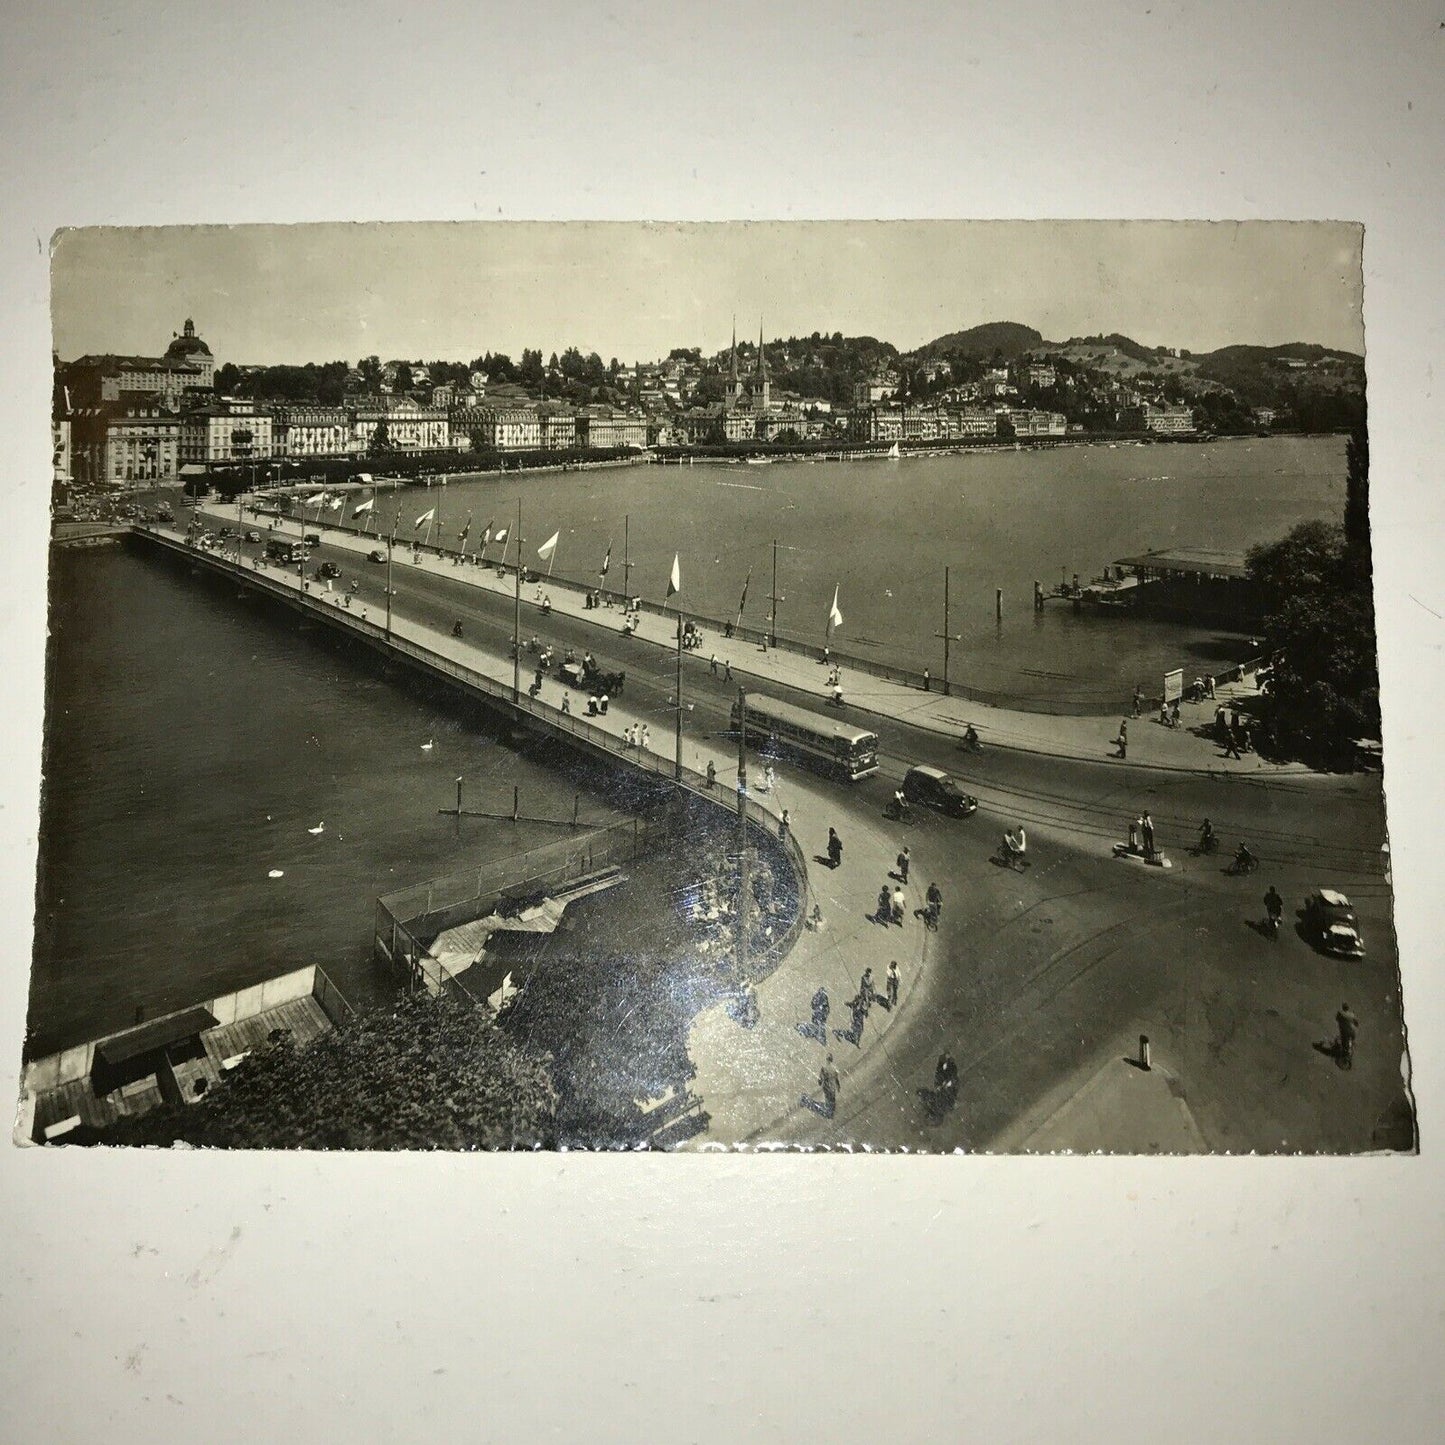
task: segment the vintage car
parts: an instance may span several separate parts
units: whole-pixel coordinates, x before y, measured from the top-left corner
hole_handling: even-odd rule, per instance
[[[1348,898],[1336,889],[1322,887],[1306,899],[1303,916],[1304,928],[1309,941],[1324,952],[1341,957],[1355,959],[1364,958],[1365,950],[1359,930],[1358,918]]]
[[[341,570],[338,564],[330,561],[324,561],[317,567],[316,574],[319,578],[326,579],[340,578]]]
[[[917,765],[909,768],[904,777],[901,791],[908,802],[932,808],[947,815],[961,817],[972,815],[978,807],[977,799],[965,792],[949,774],[935,767]]]
[[[368,560],[372,563],[386,563],[386,553],[380,549],[372,549],[368,555]]]

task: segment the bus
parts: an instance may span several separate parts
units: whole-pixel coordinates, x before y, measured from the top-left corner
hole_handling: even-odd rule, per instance
[[[878,770],[878,737],[874,732],[759,694],[748,694],[745,703],[746,714],[745,741],[797,755],[821,771],[855,781]],[[732,709],[732,725],[738,729],[743,703],[735,702]]]
[[[306,547],[299,541],[277,538],[271,538],[266,543],[265,554],[268,560],[288,564],[303,562],[308,554]]]

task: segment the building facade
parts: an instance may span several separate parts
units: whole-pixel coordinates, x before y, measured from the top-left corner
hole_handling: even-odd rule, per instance
[[[352,448],[352,417],[345,409],[319,406],[278,407],[273,414],[273,436],[276,455],[286,457],[346,455]]]
[[[249,403],[230,402],[186,412],[180,419],[180,460],[182,465],[192,464],[209,466],[269,458],[275,454],[272,418],[268,411]]]
[[[445,449],[450,443],[450,426],[448,412],[437,408],[424,407],[409,396],[375,398],[358,404],[352,418],[352,448],[361,452],[370,451],[378,428],[385,422],[387,446],[397,450]]]
[[[475,418],[469,423],[474,447],[480,450],[510,452],[541,449],[541,424],[539,414],[535,408],[526,406],[492,406],[485,404],[473,409]]]

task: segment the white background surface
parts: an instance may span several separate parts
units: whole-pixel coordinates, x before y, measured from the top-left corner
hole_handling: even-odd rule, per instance
[[[1440,180],[1445,7],[1422,5],[1074,5],[378,6],[195,6],[3,7],[3,353],[0,359],[4,565],[0,588],[9,760],[0,789],[0,898],[8,920],[0,972],[0,1098],[14,1098],[28,972],[40,748],[49,386],[45,241],[62,224],[306,219],[1153,216],[1338,218],[1365,221],[1374,533],[1400,946],[1424,1157],[1346,1161],[206,1156],[0,1150],[1,1404],[8,1440],[415,1440],[1438,1439],[1442,1414],[1442,1008],[1439,871],[1442,426],[1432,367],[1441,341]]]

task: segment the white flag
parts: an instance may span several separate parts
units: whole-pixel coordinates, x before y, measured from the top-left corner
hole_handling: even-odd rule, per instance
[[[332,510],[340,510],[344,504],[344,498],[339,495],[330,499],[327,506]]]
[[[435,507],[424,513],[415,520],[414,529],[418,529],[425,524],[434,520],[435,516]]]
[[[843,619],[838,603],[839,595],[839,587],[835,585],[835,593],[829,613],[829,625],[835,628],[842,625]]]
[[[666,596],[671,597],[681,591],[679,555],[675,554],[669,578]]]
[[[554,552],[560,536],[560,531],[555,533],[537,549],[537,555],[542,560],[549,560]]]
[[[365,501],[358,505],[352,512],[353,517],[370,512],[374,507],[374,498]]]
[[[496,542],[503,543],[507,540],[509,529],[504,527],[498,530],[492,540]]]

